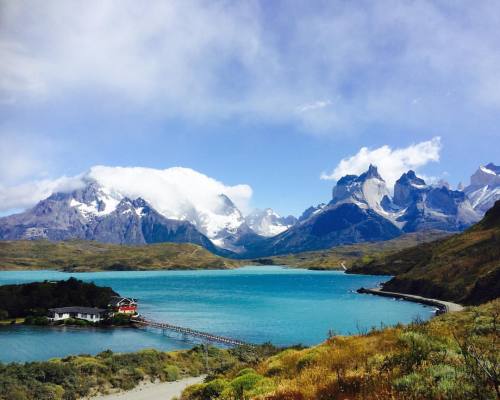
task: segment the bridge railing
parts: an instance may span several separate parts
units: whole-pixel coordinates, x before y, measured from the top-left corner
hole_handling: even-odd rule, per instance
[[[237,339],[226,337],[192,329],[171,324],[164,322],[156,321],[148,319],[142,316],[131,317],[131,321],[142,326],[147,326],[164,330],[168,330],[204,339],[210,341],[228,345],[233,345],[237,346],[240,345],[253,346],[250,344]]]

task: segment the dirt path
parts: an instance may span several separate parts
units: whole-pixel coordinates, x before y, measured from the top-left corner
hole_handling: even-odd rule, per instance
[[[178,381],[170,382],[148,383],[144,383],[129,391],[114,394],[97,396],[91,398],[97,400],[169,400],[180,396],[183,390],[188,386],[202,382],[205,376],[195,377],[185,378]]]

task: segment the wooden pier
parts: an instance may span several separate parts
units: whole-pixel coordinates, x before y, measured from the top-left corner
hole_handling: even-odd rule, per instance
[[[181,334],[198,338],[208,341],[222,344],[230,346],[252,346],[251,344],[235,339],[227,337],[216,335],[209,333],[179,326],[173,325],[168,323],[151,320],[140,316],[138,317],[132,317],[131,322],[139,326],[156,328],[162,330],[175,332]]]

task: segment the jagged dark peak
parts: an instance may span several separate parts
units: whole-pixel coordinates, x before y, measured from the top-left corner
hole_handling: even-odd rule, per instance
[[[148,202],[143,199],[142,197],[139,197],[132,201],[132,205],[135,207],[148,207],[150,206]]]
[[[337,185],[344,186],[349,184],[355,181],[359,178],[358,177],[357,175],[345,175],[345,176],[341,178],[337,181]]]
[[[396,182],[396,184],[413,184],[421,186],[426,185],[425,181],[421,178],[419,178],[413,170],[409,170],[408,172],[402,174],[402,175]]]
[[[363,181],[367,179],[375,178],[383,181],[383,179],[380,175],[376,166],[372,164],[370,164],[368,170],[362,174],[358,177],[358,180]]]
[[[494,172],[497,174],[500,174],[500,166],[495,165],[493,162],[491,162],[486,165],[485,164],[485,168]]]
[[[135,204],[136,202],[136,200],[131,200],[130,198],[126,197],[125,197],[121,199],[116,207],[117,210],[129,209],[139,207]]]
[[[376,178],[377,179],[385,182],[383,178],[379,174],[377,167],[370,163],[368,170],[360,175],[356,175],[348,174],[341,178],[337,182],[337,186],[347,186],[353,183],[358,182],[363,182],[368,179]]]

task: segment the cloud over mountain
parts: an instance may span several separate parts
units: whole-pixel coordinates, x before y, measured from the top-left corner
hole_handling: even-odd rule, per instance
[[[219,195],[223,194],[227,196],[243,211],[247,211],[252,194],[252,190],[250,186],[243,184],[230,186],[189,168],[174,167],[161,170],[151,168],[94,166],[87,173],[73,177],[63,177],[52,180],[42,180],[2,189],[0,193],[0,212],[15,208],[23,208],[31,206],[50,195],[52,192],[73,190],[84,185],[86,181],[93,180],[122,196],[134,199],[140,197],[146,199],[160,212],[172,218],[179,218],[190,212],[189,207],[193,207],[204,212],[215,212],[221,204]]]
[[[380,173],[384,178],[387,183],[389,188],[392,188],[395,182],[401,175],[409,170],[416,170],[430,162],[435,162],[439,161],[440,152],[442,147],[440,137],[434,137],[433,139],[401,148],[394,149],[387,145],[372,149],[365,147],[361,148],[356,155],[342,159],[331,173],[323,173],[320,178],[328,180],[338,180],[346,175],[359,175],[368,169],[370,164],[376,165]]]

